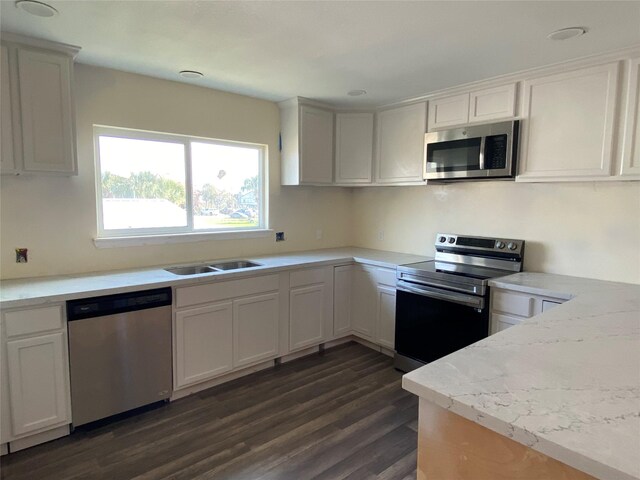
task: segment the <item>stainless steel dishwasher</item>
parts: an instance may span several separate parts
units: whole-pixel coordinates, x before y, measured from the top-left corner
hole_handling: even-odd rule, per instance
[[[72,424],[77,426],[169,398],[172,389],[171,288],[157,289],[76,300],[67,302],[72,413]]]

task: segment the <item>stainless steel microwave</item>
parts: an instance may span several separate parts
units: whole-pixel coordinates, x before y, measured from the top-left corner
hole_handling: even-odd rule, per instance
[[[448,182],[466,180],[514,179],[516,174],[516,167],[519,127],[519,120],[479,125],[434,132],[425,133],[425,148],[424,177],[427,181]]]

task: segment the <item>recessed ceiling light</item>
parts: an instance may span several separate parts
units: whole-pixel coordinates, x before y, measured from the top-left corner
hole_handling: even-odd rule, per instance
[[[580,36],[586,33],[587,29],[583,27],[568,27],[570,28],[565,28],[557,30],[548,34],[547,38],[554,40],[566,40],[575,37]]]
[[[350,96],[358,96],[365,95],[367,92],[365,90],[359,89],[355,89],[357,90],[352,90],[346,93]]]
[[[43,17],[52,17],[58,14],[58,11],[53,7],[45,3],[33,0],[19,0],[15,2],[15,6],[28,13],[36,16]]]
[[[198,79],[204,77],[204,74],[198,71],[188,70],[184,70],[179,72],[180,76],[184,78],[191,79]]]

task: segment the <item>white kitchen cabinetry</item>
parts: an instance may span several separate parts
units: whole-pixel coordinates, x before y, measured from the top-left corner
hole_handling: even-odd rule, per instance
[[[1,91],[0,104],[2,106],[0,122],[1,144],[0,170],[4,173],[15,172],[14,143],[13,134],[14,136],[12,115],[13,109],[12,102],[12,98],[10,86],[11,82],[9,72],[9,54],[8,49],[5,45],[1,45],[0,50],[0,59],[1,63],[0,68],[0,87]]]
[[[515,117],[516,82],[505,85],[471,91],[472,92],[438,98],[429,101],[429,131],[463,125],[511,118]]]
[[[376,317],[376,343],[389,349],[394,349],[395,331],[395,316],[396,294],[395,286],[391,287],[386,285],[376,284],[377,293],[376,304],[377,308]]]
[[[2,99],[3,103],[2,124],[2,173],[18,174],[23,173],[39,173],[65,175],[77,174],[76,160],[74,108],[72,94],[73,58],[79,49],[73,47],[56,45],[51,49],[11,42],[2,42]]]
[[[497,288],[492,288],[491,293],[491,333],[493,334],[520,323],[528,318],[549,310],[561,304],[564,300]]]
[[[612,155],[613,151],[615,112],[618,93],[618,81],[619,61],[606,64],[526,80],[523,85],[523,126],[521,134],[519,181],[565,181],[594,179],[611,176],[612,171]]]
[[[233,338],[232,302],[223,302],[203,307],[189,309],[177,312],[175,322],[176,366],[176,375],[175,384],[178,388],[209,379],[233,369],[233,356],[232,352]]]
[[[179,389],[209,380],[242,367],[246,367],[278,356],[280,315],[280,275],[274,274],[224,281],[220,281],[176,288],[175,296],[174,335],[174,390]]]
[[[341,185],[364,184],[372,183],[373,142],[374,115],[370,113],[336,113],[336,120],[335,178],[335,183]]]
[[[279,296],[278,291],[269,294],[257,295],[238,299],[233,301],[233,341],[234,367],[247,366],[258,362],[275,358],[278,354]]]
[[[377,112],[375,182],[381,184],[423,184],[424,136],[426,129],[426,101],[414,104],[385,110]]]
[[[468,123],[469,117],[469,93],[464,94],[444,97],[429,101],[429,118],[428,127],[430,131],[435,129],[448,127],[456,125],[462,125]]]
[[[629,61],[628,89],[626,109],[624,123],[624,134],[621,168],[619,173],[624,177],[640,178],[640,58],[635,58]]]
[[[394,349],[395,327],[395,306],[396,298],[395,281],[396,277],[395,270],[386,268],[363,265],[355,265],[352,272],[351,311],[351,323],[354,334],[379,345],[390,349]]]
[[[61,304],[49,307],[6,311],[2,317],[2,406],[1,404],[3,425],[0,434],[0,444],[10,442],[12,450],[18,450],[23,445],[35,444],[68,434],[68,426],[71,422],[69,371],[66,325]],[[55,430],[54,434],[46,433]]]
[[[292,271],[290,275],[289,310],[289,347],[291,352],[304,348],[317,345],[324,342],[327,338],[331,325],[333,309],[333,284],[332,267],[317,268]]]
[[[281,115],[281,140],[282,144],[281,161],[281,185],[331,185],[333,181],[333,158],[334,114],[330,109],[307,103],[301,97],[279,103]]]
[[[333,336],[336,338],[350,334],[352,330],[352,324],[351,320],[352,314],[352,288],[354,276],[353,273],[355,267],[352,265],[342,265],[334,268],[334,313]]]

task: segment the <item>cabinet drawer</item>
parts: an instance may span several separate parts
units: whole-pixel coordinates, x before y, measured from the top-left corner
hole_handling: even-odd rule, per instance
[[[492,334],[499,332],[517,324],[521,323],[524,319],[496,313],[492,313],[491,318]]]
[[[279,288],[279,275],[266,275],[257,277],[205,284],[188,287],[176,288],[176,308],[200,304],[215,302],[226,299],[239,297],[278,290]]]
[[[396,271],[392,269],[382,268],[377,268],[374,272],[375,281],[379,284],[390,286],[395,288],[396,282]]]
[[[63,328],[62,307],[59,305],[49,307],[6,312],[4,315],[7,337],[11,337],[31,334],[61,329]]]
[[[325,268],[315,268],[311,269],[307,269],[294,271],[290,273],[290,287],[295,287],[315,284],[324,283],[325,281]]]
[[[494,291],[493,296],[492,310],[508,313],[525,317],[532,317],[535,299],[529,296],[518,294],[501,291]]]

